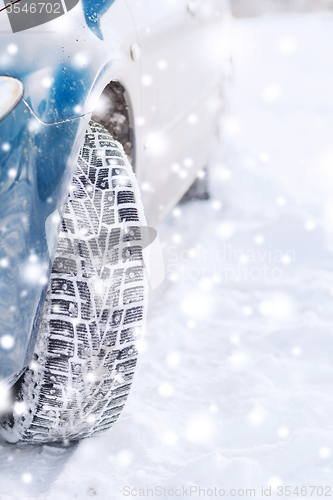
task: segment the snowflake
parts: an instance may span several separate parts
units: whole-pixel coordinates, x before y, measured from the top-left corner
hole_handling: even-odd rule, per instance
[[[15,343],[15,340],[13,336],[9,335],[5,335],[0,338],[0,344],[3,349],[8,350],[12,349]]]
[[[177,352],[171,352],[167,357],[167,362],[171,367],[175,367],[179,365],[181,358],[180,354]]]
[[[166,382],[160,385],[158,391],[161,396],[166,398],[171,396],[173,393],[173,389],[172,385]]]

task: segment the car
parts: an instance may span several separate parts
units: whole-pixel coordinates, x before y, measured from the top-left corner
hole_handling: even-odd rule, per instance
[[[227,0],[48,0],[44,2],[18,0],[0,5],[0,324],[0,389],[1,435],[10,442],[68,442],[90,436],[111,427],[122,411],[134,376],[138,355],[138,342],[144,328],[148,290],[157,271],[150,272],[146,258],[156,238],[156,225],[195,183],[197,174],[207,163],[211,138],[219,115],[225,82],[230,70],[230,8]]]

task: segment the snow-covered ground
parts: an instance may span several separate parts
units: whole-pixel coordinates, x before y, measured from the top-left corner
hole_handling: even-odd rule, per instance
[[[215,149],[212,162],[212,199],[207,202],[194,202],[177,207],[160,226],[159,233],[164,246],[168,279],[153,298],[149,313],[145,348],[138,377],[125,410],[117,424],[107,433],[66,449],[49,446],[15,446],[0,442],[0,500],[28,499],[59,500],[98,498],[104,500],[127,498],[130,490],[139,497],[151,497],[153,487],[156,498],[200,498],[216,492],[239,499],[246,496],[246,489],[256,489],[251,498],[263,498],[262,487],[277,498],[278,486],[291,486],[292,498],[297,498],[295,487],[304,499],[333,495],[333,61],[333,13],[307,15],[293,14],[236,21],[234,36],[234,76],[228,102],[229,115],[222,121],[222,140]]]

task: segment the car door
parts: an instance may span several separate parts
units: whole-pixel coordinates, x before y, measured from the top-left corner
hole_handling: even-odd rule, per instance
[[[141,66],[141,100],[142,106],[137,121],[137,153],[140,163],[144,164],[143,200],[150,220],[150,213],[156,213],[158,218],[165,213],[193,179],[193,174],[202,164],[206,155],[205,146],[201,147],[200,154],[196,156],[195,145],[201,137],[205,140],[207,134],[211,133],[212,116],[208,113],[204,114],[201,122],[195,112],[198,106],[198,102],[203,100],[210,88],[216,87],[221,75],[221,63],[219,54],[221,47],[221,21],[225,8],[226,0],[126,0],[132,14],[137,29],[139,45],[138,62]]]
[[[146,127],[158,129],[163,126],[174,114],[175,108],[182,107],[183,89],[177,82],[185,71],[183,53],[187,43],[184,31],[187,20],[186,0],[126,0],[134,19],[137,29],[141,54],[142,88],[142,96],[143,114],[141,122],[145,120]]]

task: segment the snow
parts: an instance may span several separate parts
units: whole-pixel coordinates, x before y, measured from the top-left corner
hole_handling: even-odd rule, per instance
[[[164,248],[167,279],[152,295],[146,337],[142,344],[141,366],[127,405],[119,421],[107,433],[64,448],[53,446],[16,446],[0,442],[0,500],[23,500],[122,499],[131,491],[159,487],[165,498],[173,498],[178,487],[182,497],[200,498],[198,489],[228,491],[255,488],[256,495],[251,498],[263,498],[262,488],[274,497],[279,486],[308,487],[306,498],[319,498],[320,488],[310,497],[309,485],[324,486],[332,484],[333,345],[332,338],[333,304],[333,200],[333,155],[332,140],[333,118],[333,13],[289,14],[236,21],[234,32],[234,65],[233,84],[228,96],[228,114],[222,121],[222,139],[214,148],[211,164],[212,200],[184,204],[175,208],[159,227],[159,236]]]

